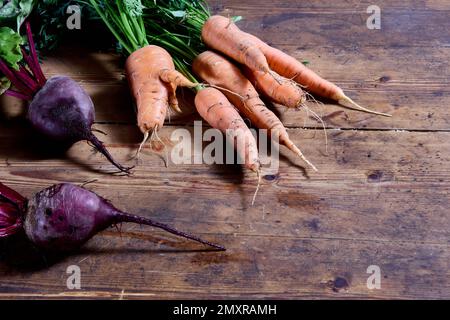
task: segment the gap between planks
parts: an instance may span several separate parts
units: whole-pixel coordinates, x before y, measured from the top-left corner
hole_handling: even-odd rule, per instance
[[[325,126],[325,129],[331,131],[352,131],[375,132],[388,132],[397,133],[401,132],[408,133],[446,133],[450,132],[450,129],[418,129],[396,128],[357,128],[337,127]],[[320,130],[324,130],[324,127],[320,126],[315,127],[311,126],[307,127],[297,126],[299,127],[284,124],[285,127],[290,130],[294,130],[298,129],[314,131]],[[97,125],[107,125],[132,126],[136,125],[126,122],[103,121],[99,121],[94,123]],[[192,128],[195,126],[190,123],[185,124],[175,123],[165,123],[163,127],[185,127]],[[204,125],[203,128],[212,128],[208,125]],[[204,121],[200,119],[195,121]]]

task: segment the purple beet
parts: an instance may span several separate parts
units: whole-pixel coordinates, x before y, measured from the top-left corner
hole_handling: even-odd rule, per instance
[[[0,238],[10,236],[22,230],[36,247],[48,252],[71,251],[78,249],[96,234],[113,225],[124,222],[134,223],[156,227],[176,235],[202,243],[220,250],[225,250],[223,247],[201,239],[197,237],[177,230],[167,225],[156,222],[150,219],[129,214],[121,211],[116,208],[108,201],[92,192],[80,187],[70,184],[60,184],[52,186],[37,193],[32,199],[28,200],[13,190],[0,183]]]
[[[115,161],[103,144],[92,132],[91,128],[94,122],[95,113],[93,103],[90,97],[78,83],[66,76],[56,76],[47,80],[43,74],[38,61],[29,23],[26,24],[29,45],[31,54],[27,55],[23,49],[22,52],[26,66],[21,66],[19,70],[10,69],[0,58],[0,71],[5,74],[18,91],[7,89],[6,94],[31,102],[28,111],[28,119],[36,130],[53,140],[71,145],[79,141],[86,140],[92,143],[96,149],[102,153],[110,162],[122,172],[129,172],[130,168],[126,168]]]

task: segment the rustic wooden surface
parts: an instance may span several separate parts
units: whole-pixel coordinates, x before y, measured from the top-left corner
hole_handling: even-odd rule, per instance
[[[0,180],[28,196],[48,185],[65,181],[77,183],[98,179],[87,187],[112,201],[122,209],[152,217],[225,245],[229,250],[223,253],[202,251],[202,247],[149,228],[123,225],[122,236],[113,228],[93,239],[78,253],[44,262],[16,238],[0,242],[0,298],[278,298],[450,298],[450,218],[448,214],[450,186],[450,85],[450,3],[441,0],[377,1],[382,10],[382,31],[368,30],[365,26],[367,1],[299,1],[222,0],[212,2],[212,8],[223,14],[244,16],[241,27],[302,60],[310,60],[310,67],[341,86],[362,104],[393,114],[391,119],[341,109],[327,102],[315,109],[326,119],[329,138],[328,155],[325,151],[323,133],[315,121],[302,112],[277,109],[293,138],[320,170],[319,174],[305,171],[302,163],[283,150],[278,172],[266,172],[256,206],[249,206],[255,186],[255,177],[237,167],[198,165],[171,165],[166,169],[159,157],[146,151],[133,177],[119,177],[107,173],[113,169],[85,143],[78,143],[64,155],[56,154],[36,139],[23,117],[23,108],[16,100],[3,98],[0,110]],[[64,50],[45,61],[44,70],[47,75],[66,74],[80,82],[92,96],[97,108],[97,128],[109,133],[104,139],[112,153],[125,163],[142,137],[134,125],[134,116],[122,71],[122,61],[116,55],[80,50]],[[79,265],[82,272],[82,290],[68,291],[66,268],[71,265]],[[195,116],[188,113],[172,120],[161,133],[167,139],[173,130],[184,126],[191,130]],[[369,290],[366,285],[369,265],[379,265],[382,273],[381,289]]]

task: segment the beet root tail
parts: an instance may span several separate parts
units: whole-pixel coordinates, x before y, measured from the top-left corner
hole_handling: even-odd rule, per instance
[[[93,134],[91,133],[87,140],[93,144],[97,150],[103,154],[108,160],[112,164],[122,172],[127,173],[125,174],[130,174],[130,170],[134,168],[135,167],[125,167],[118,163],[112,156],[101,141]]]
[[[170,226],[154,221],[150,219],[138,216],[125,213],[119,213],[119,222],[126,222],[135,223],[143,225],[147,225],[161,229],[175,235],[198,242],[203,244],[217,249],[221,251],[225,251],[226,250],[223,246],[209,242],[198,237],[178,230]]]

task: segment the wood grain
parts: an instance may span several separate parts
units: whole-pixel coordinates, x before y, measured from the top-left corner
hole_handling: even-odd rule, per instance
[[[328,129],[328,151],[319,124],[302,112],[275,107],[293,140],[319,169],[317,174],[304,169],[304,164],[282,148],[278,169],[264,168],[262,184],[255,206],[249,205],[256,186],[256,177],[238,166],[171,164],[165,168],[161,156],[145,148],[138,166],[130,178],[111,174],[115,169],[82,141],[66,151],[58,151],[35,135],[24,118],[25,107],[11,98],[0,98],[0,181],[28,196],[54,183],[69,182],[80,184],[91,181],[86,187],[109,199],[121,209],[157,219],[224,245],[229,249],[223,253],[207,251],[203,247],[147,227],[123,225],[120,232],[112,228],[93,239],[80,251],[71,255],[43,259],[20,236],[0,241],[0,298],[75,298],[140,299],[197,298],[297,298],[450,299],[450,219],[447,213],[450,202],[450,117],[448,29],[450,4],[439,0],[379,1],[383,17],[382,31],[370,31],[365,26],[367,1],[244,1],[211,1],[211,8],[223,14],[244,14],[241,27],[302,60],[309,60],[311,68],[342,86],[350,95],[363,104],[394,115],[389,119],[346,110],[325,101],[323,107],[310,105],[324,116]],[[61,50],[43,62],[46,75],[66,74],[81,82],[96,103],[97,119],[96,127],[109,135],[100,137],[121,163],[134,164],[130,158],[142,137],[135,125],[133,108],[122,72],[123,59],[112,53],[99,52],[74,44]],[[169,146],[172,133],[178,129],[194,130],[193,121],[199,119],[185,94],[185,114],[171,118],[160,134]],[[81,266],[82,290],[68,291],[66,268],[73,264]],[[382,271],[381,290],[367,288],[367,267],[378,264]]]

